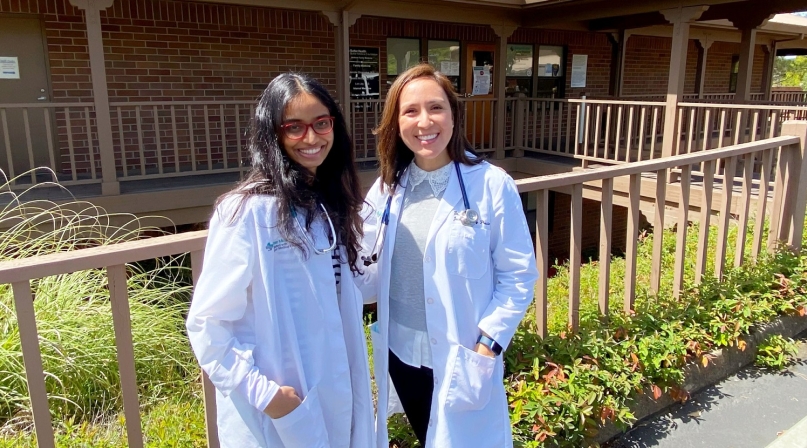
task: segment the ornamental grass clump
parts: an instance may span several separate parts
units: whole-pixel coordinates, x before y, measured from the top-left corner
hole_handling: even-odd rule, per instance
[[[37,325],[51,413],[55,422],[98,422],[111,418],[122,409],[122,403],[113,323],[106,272],[102,270],[86,270],[31,281]],[[189,384],[196,380],[199,372],[185,336],[183,314],[187,307],[191,286],[181,279],[189,277],[180,259],[159,260],[149,263],[149,269],[137,264],[127,265],[129,298],[136,369],[141,406],[148,407],[173,395],[185,394]],[[0,227],[7,229],[0,232],[0,260],[8,260],[129,241],[165,233],[156,227],[144,226],[135,216],[106,213],[103,209],[81,201],[58,204],[48,200],[32,199],[46,188],[61,188],[57,185],[37,186],[16,194],[7,181],[0,189]],[[7,436],[31,429],[32,421],[13,295],[9,285],[0,285],[0,431]]]

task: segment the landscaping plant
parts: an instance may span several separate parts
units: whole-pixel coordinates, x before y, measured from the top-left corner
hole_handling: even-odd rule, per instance
[[[797,345],[792,339],[776,334],[771,334],[766,337],[758,347],[758,352],[754,362],[756,366],[778,371],[784,370],[791,364],[792,358],[797,352]]]

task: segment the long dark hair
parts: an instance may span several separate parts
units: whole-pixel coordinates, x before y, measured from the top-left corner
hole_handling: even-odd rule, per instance
[[[356,171],[352,142],[343,116],[337,104],[328,92],[319,82],[307,75],[299,73],[284,73],[273,79],[259,98],[250,128],[249,150],[252,158],[252,167],[248,177],[233,190],[223,196],[219,201],[230,195],[241,195],[241,205],[249,197],[255,195],[270,195],[277,198],[278,210],[277,226],[282,237],[308,255],[308,250],[300,234],[291,212],[292,205],[296,210],[307,210],[304,227],[308,232],[315,217],[321,214],[318,203],[324,204],[334,224],[339,242],[345,246],[351,271],[359,272],[357,261],[362,230],[360,214],[363,203],[358,176]],[[301,94],[310,94],[320,101],[334,118],[334,141],[329,153],[314,174],[290,158],[282,143],[282,126],[287,105]]]
[[[405,145],[400,135],[400,129],[398,121],[401,95],[404,87],[411,81],[422,78],[434,80],[444,91],[448,100],[455,125],[452,136],[447,145],[446,149],[451,160],[470,165],[481,163],[483,159],[476,154],[459,125],[459,101],[450,80],[443,74],[435,70],[430,64],[422,63],[410,68],[398,76],[391,86],[387,96],[379,126],[373,132],[377,136],[381,178],[384,186],[392,190],[398,185],[404,169],[410,164],[414,157],[414,153]],[[466,151],[474,155],[473,159],[466,155]]]

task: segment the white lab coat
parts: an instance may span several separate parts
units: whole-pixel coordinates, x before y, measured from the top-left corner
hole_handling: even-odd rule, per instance
[[[513,446],[507,401],[503,384],[503,363],[501,357],[489,358],[472,351],[482,330],[506,348],[533,297],[533,289],[537,276],[533,246],[515,183],[504,171],[484,162],[474,166],[460,165],[471,208],[478,211],[483,224],[467,228],[454,218],[454,212],[464,209],[459,181],[454,170],[430,226],[423,261],[424,286],[427,328],[431,345],[435,383],[426,448],[500,448]],[[372,334],[379,410],[376,422],[377,448],[388,448],[388,438],[385,412],[397,401],[388,378],[388,336],[390,275],[407,275],[402,272],[390,272],[393,249],[408,172],[393,196],[388,228],[382,238],[383,249],[378,264],[369,267],[357,281],[367,302],[378,299],[378,323]],[[388,196],[380,187],[380,178],[368,192],[363,255],[371,254]]]
[[[244,203],[233,224],[227,223],[239,198],[230,197],[221,204],[211,220],[202,273],[197,283],[187,320],[189,339],[200,364],[216,388],[217,420],[222,447],[351,448],[371,447],[374,436],[373,413],[367,354],[362,321],[362,301],[347,264],[342,264],[341,301],[337,300],[331,253],[317,255],[309,249],[307,260],[299,250],[285,242],[277,229],[277,208],[273,196],[254,196]],[[292,386],[304,401],[288,415],[275,421],[251,405],[237,387],[254,365],[262,375],[279,386]],[[328,247],[327,223],[318,220],[311,226],[317,247]]]

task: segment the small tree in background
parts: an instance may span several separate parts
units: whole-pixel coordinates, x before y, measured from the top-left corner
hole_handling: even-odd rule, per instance
[[[773,86],[778,87],[800,87],[807,90],[807,56],[798,56],[794,57],[777,57],[774,65]]]

